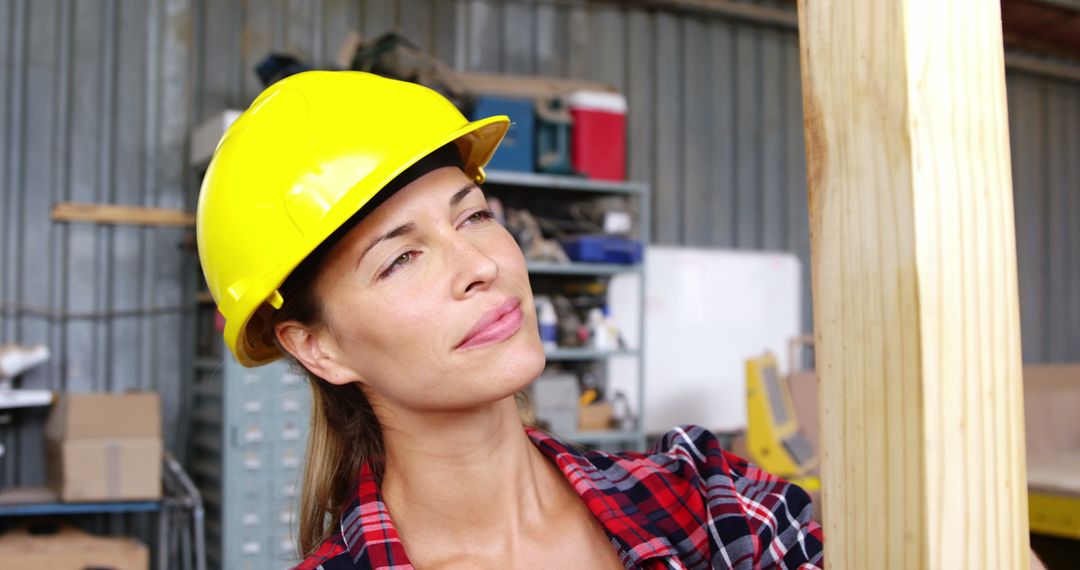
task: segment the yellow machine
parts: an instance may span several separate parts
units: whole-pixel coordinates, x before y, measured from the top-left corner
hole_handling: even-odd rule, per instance
[[[788,385],[779,374],[775,357],[769,353],[746,361],[748,419],[747,434],[747,445],[751,460],[764,470],[788,480],[811,492],[820,490],[820,479],[811,473],[818,465],[818,457],[809,440],[800,432]]]

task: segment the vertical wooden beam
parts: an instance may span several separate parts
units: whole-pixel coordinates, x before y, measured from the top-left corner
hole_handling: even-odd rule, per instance
[[[1019,321],[1011,185],[1000,14],[998,0],[798,0],[808,168],[817,360],[822,390],[823,483],[826,561],[836,568],[1027,568],[1028,544]]]

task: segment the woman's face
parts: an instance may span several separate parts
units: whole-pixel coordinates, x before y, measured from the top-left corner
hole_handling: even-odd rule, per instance
[[[448,167],[431,171],[397,192],[354,227],[330,252],[314,287],[322,307],[323,323],[314,334],[333,370],[323,371],[323,378],[336,383],[360,381],[375,404],[419,411],[444,411],[464,409],[503,399],[526,386],[541,373],[545,363],[525,261],[513,238],[491,215],[482,192],[458,168]]]

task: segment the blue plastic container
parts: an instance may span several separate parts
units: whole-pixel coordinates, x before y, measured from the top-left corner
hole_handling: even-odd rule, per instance
[[[477,98],[472,114],[472,120],[498,115],[508,115],[512,123],[506,136],[486,168],[490,170],[505,170],[527,172],[534,172],[535,150],[534,144],[535,128],[534,101],[530,99],[488,95],[482,95]]]
[[[642,258],[642,243],[638,240],[602,235],[595,235],[591,236],[582,236],[572,239],[563,241],[561,245],[572,261],[585,262],[626,264],[632,264],[640,262]]]

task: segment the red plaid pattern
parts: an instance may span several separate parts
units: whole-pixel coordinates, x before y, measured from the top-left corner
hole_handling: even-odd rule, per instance
[[[742,569],[772,568],[809,570],[824,568],[821,527],[811,521],[812,505],[805,491],[765,472],[722,449],[714,435],[700,427],[686,426],[674,429],[659,440],[650,454],[583,451],[563,444],[539,430],[525,428],[532,442],[555,462],[605,530],[625,567],[645,570],[729,568]],[[295,568],[299,570],[412,569],[369,466],[362,466],[356,497],[341,519],[341,531],[324,542],[314,554]]]

